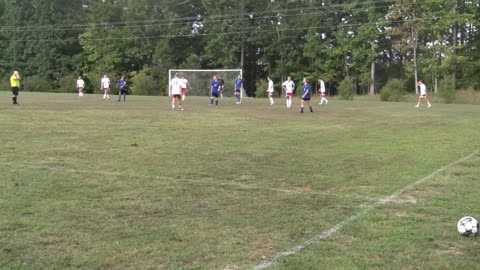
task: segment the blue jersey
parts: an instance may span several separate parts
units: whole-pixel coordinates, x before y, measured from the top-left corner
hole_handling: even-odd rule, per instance
[[[122,79],[121,78],[118,82],[118,89],[121,90],[125,90],[126,86],[126,81]]]
[[[220,85],[221,87],[221,82],[217,80],[212,80],[211,84],[212,88],[212,93],[218,93],[219,91]]]
[[[303,86],[302,94],[302,98],[305,99],[310,99],[311,97],[311,85],[309,83],[305,83]]]
[[[243,82],[243,80],[241,79],[236,79],[235,82],[235,90],[241,90]]]

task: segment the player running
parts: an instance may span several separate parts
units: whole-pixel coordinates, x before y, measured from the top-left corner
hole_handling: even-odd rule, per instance
[[[110,89],[110,80],[105,73],[103,77],[101,80],[101,89],[102,89],[104,93],[103,100],[107,99],[108,101],[110,98],[110,97],[108,93]]]
[[[268,97],[270,101],[270,105],[274,105],[273,92],[274,94],[274,84],[272,80],[271,76],[269,76],[267,77],[268,83],[268,87],[266,91],[268,93]]]
[[[319,84],[319,88],[320,96],[321,96],[320,103],[318,104],[322,105],[325,100],[325,104],[328,104],[328,100],[325,97],[326,88],[325,90],[325,84],[323,80],[320,79],[318,80]]]
[[[304,78],[303,81],[303,88],[301,100],[301,108],[300,112],[303,113],[304,113],[304,103],[305,103],[309,106],[310,112],[314,113],[313,112],[313,110],[309,103],[311,96],[312,89],[308,78]]]
[[[76,89],[77,87],[78,94],[80,97],[84,96],[83,89],[84,91],[85,83],[81,76],[79,76],[76,82]]]
[[[20,82],[20,77],[18,71],[14,71],[10,78],[11,89],[12,93],[12,97],[13,105],[19,105],[19,103],[17,102],[18,94],[19,96]]]
[[[175,73],[175,77],[171,79],[170,84],[170,89],[172,100],[171,104],[173,112],[174,110],[175,112],[175,101],[177,100],[179,110],[183,111],[184,110],[182,106],[182,95],[181,86],[182,84],[179,73]]]
[[[284,90],[285,91],[286,103],[287,108],[291,108],[292,104],[292,98],[294,94],[295,84],[291,79],[291,76],[288,76],[286,81],[284,83],[283,81],[282,87]]]
[[[422,99],[426,101],[427,103],[427,107],[429,108],[432,106],[427,98],[427,89],[423,81],[421,80],[419,80],[417,84],[420,88],[420,96],[419,96],[417,105],[414,107],[418,108],[420,105]]]
[[[211,82],[211,86],[210,95],[211,93],[210,100],[210,106],[213,106],[213,102],[215,98],[215,106],[218,107],[218,99],[220,95],[220,89],[221,83],[216,74],[215,76],[214,74],[213,79]]]
[[[126,83],[125,76],[121,76],[120,80],[118,82],[118,86],[117,84],[118,90],[118,102],[122,101],[121,100],[122,94],[123,96],[123,100],[125,103],[126,99],[127,88]]]
[[[235,84],[234,95],[237,101],[236,100],[236,104],[241,104],[241,90],[243,87],[243,81],[241,76],[240,74],[236,80],[235,79]]]
[[[187,89],[191,89],[190,85],[187,79],[182,75],[181,78],[181,86],[182,100],[184,101],[186,97],[186,92],[189,90]]]

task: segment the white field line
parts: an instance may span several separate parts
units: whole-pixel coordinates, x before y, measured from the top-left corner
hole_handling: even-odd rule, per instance
[[[363,217],[372,210],[380,206],[385,205],[393,201],[404,192],[413,188],[432,178],[452,166],[467,160],[476,154],[476,151],[466,156],[447,165],[436,170],[432,173],[403,188],[396,191],[384,199],[376,202],[359,212],[351,216],[337,224],[328,230],[324,231],[301,244],[290,249],[276,254],[253,268],[255,270],[268,268],[277,265],[281,259],[290,256],[296,255],[312,245],[328,238],[336,233],[344,227],[354,221]]]
[[[334,197],[356,199],[364,201],[379,202],[378,198],[354,195],[340,194],[332,192],[295,189],[286,189],[278,188],[262,187],[252,184],[245,184],[236,182],[218,181],[203,179],[190,179],[176,178],[161,176],[156,176],[136,174],[131,174],[119,172],[74,169],[70,168],[49,166],[29,163],[18,163],[4,162],[0,161],[0,166],[5,166],[22,167],[34,169],[40,169],[61,172],[67,172],[79,174],[83,174],[125,177],[133,178],[146,179],[163,180],[171,182],[182,182],[202,184],[206,185],[227,186],[235,187],[247,190],[265,190],[288,194],[306,194],[330,196]]]

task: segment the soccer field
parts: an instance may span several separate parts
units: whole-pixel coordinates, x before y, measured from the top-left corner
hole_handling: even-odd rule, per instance
[[[478,269],[480,261],[478,238],[459,236],[455,223],[463,216],[470,215],[479,218],[480,106],[433,104],[432,108],[414,108],[415,103],[396,103],[331,100],[327,106],[314,105],[314,113],[299,114],[299,99],[294,100],[293,109],[285,109],[284,99],[276,99],[276,105],[269,107],[267,99],[245,99],[240,106],[231,98],[221,99],[219,108],[209,106],[207,97],[187,97],[184,111],[170,111],[169,98],[128,96],[127,102],[102,101],[99,95],[92,95],[21,93],[18,107],[11,106],[9,92],[0,92],[0,269],[312,269]]]

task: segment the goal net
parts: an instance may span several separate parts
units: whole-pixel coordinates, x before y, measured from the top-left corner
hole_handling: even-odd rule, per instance
[[[230,97],[234,96],[235,81],[239,75],[243,77],[243,73],[241,69],[197,69],[199,70],[191,69],[169,69],[169,83],[173,77],[174,78],[175,74],[179,73],[180,77],[184,76],[188,80],[190,87],[187,92],[187,96],[210,96],[211,84],[214,75],[218,75],[220,80],[220,76],[224,81],[224,86],[223,97]],[[240,93],[241,97],[245,97],[244,88]],[[171,95],[171,90],[169,86],[169,95]]]

